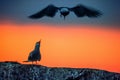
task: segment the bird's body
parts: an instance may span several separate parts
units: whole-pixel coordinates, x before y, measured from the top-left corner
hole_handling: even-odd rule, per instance
[[[70,12],[68,8],[66,7],[62,7],[59,9],[61,16],[60,14],[61,18],[63,15],[64,19],[65,19],[65,18]]]
[[[82,5],[78,5],[72,8],[64,7],[57,7],[53,5],[48,5],[47,7],[40,11],[30,16],[29,17],[29,18],[36,19],[41,18],[45,16],[52,17],[56,16],[55,15],[59,10],[61,18],[63,15],[64,17],[65,18],[68,14],[69,16],[69,14],[71,11],[74,12],[77,17],[82,17],[86,16],[91,17],[97,17],[101,15],[101,13],[97,10],[90,8],[88,8]]]
[[[41,59],[41,55],[39,47],[40,49],[40,45],[41,41],[38,42],[37,41],[34,49],[34,50],[30,52],[29,57],[28,55],[28,60],[23,62],[34,62],[35,60],[36,64],[38,60],[39,62]]]

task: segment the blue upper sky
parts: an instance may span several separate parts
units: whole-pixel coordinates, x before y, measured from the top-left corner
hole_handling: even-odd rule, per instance
[[[120,0],[0,0],[0,17],[1,21],[6,18],[10,19],[17,22],[24,23],[41,23],[45,23],[62,24],[87,24],[104,25],[113,25],[119,27],[120,25]],[[104,14],[101,17],[97,18],[91,18],[85,17],[79,18],[75,16],[73,12],[69,13],[71,14],[66,17],[66,20],[65,20],[62,18],[61,18],[59,13],[58,12],[54,18],[44,17],[40,19],[36,20],[29,19],[28,16],[39,11],[44,8],[50,4],[54,4],[54,5],[59,7],[63,6],[68,7],[73,7],[77,5],[78,4],[82,4],[86,6],[94,8],[101,11]]]

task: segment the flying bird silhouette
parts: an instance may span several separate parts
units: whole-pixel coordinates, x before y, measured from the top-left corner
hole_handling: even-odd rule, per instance
[[[49,5],[45,8],[38,12],[34,14],[29,16],[29,18],[34,19],[42,18],[42,17],[46,16],[50,17],[54,17],[57,12],[59,11],[60,13],[60,17],[64,16],[62,17],[64,17],[65,20],[65,18],[70,12],[70,11],[74,12],[77,17],[82,17],[87,16],[91,18],[93,17],[97,17],[101,15],[102,15],[101,12],[92,8],[89,8],[80,4],[72,8],[64,7],[57,7],[51,4],[52,5]]]
[[[36,64],[38,63],[36,62],[41,60],[41,55],[40,51],[39,47],[40,49],[41,40],[37,42],[36,42],[34,50],[31,52],[30,53],[28,57],[28,60],[23,62],[32,62],[32,64],[35,60]]]

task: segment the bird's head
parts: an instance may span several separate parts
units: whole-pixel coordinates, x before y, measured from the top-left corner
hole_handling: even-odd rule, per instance
[[[37,42],[36,42],[35,46],[35,50],[39,50],[40,45],[41,41],[41,40]]]
[[[40,46],[41,40],[37,42],[36,41],[36,46]]]
[[[63,15],[65,20],[65,18],[70,12],[70,11],[67,7],[63,7],[59,9],[61,10],[60,11],[61,15],[60,14],[61,18]]]

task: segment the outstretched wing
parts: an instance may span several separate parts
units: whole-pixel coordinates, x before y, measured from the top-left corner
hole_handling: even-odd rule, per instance
[[[76,6],[72,8],[71,7],[71,11],[73,11],[76,15],[78,17],[88,16],[89,17],[97,17],[101,15],[100,11],[90,8],[88,8],[82,5],[78,5]]]
[[[54,17],[56,13],[58,10],[58,8],[53,5],[48,5],[47,7],[40,11],[28,17],[33,19],[42,18],[43,16]]]

